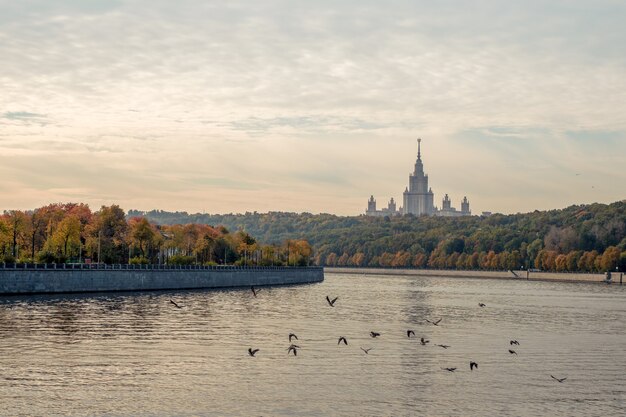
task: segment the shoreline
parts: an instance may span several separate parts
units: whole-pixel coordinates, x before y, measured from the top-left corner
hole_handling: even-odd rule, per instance
[[[305,284],[324,281],[324,272],[322,267],[167,267],[160,265],[149,265],[137,267],[122,265],[112,265],[83,268],[58,268],[55,264],[53,268],[0,268],[0,296],[16,295],[115,292],[208,289],[243,287]]]
[[[359,274],[398,275],[455,278],[488,279],[538,281],[565,282],[606,283],[606,275],[603,273],[575,273],[543,272],[536,272],[523,270],[493,271],[471,270],[450,270],[428,269],[394,268],[364,268],[342,267],[324,267],[324,271],[330,273]],[[611,276],[612,278],[610,283],[620,285],[624,280],[623,273],[612,272]]]

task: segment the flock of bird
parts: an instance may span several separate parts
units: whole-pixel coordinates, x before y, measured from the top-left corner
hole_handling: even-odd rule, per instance
[[[288,340],[290,344],[287,350],[287,355],[292,354],[296,356],[300,346],[291,342],[299,339],[295,333],[289,333]],[[339,297],[331,298],[326,295],[326,301],[330,307],[334,307]],[[250,347],[247,354],[252,357],[256,356],[260,349]],[[424,319],[425,321],[435,326],[442,322],[442,318],[435,320]],[[470,360],[469,364],[470,372],[478,368],[478,363]],[[341,344],[348,345],[348,340],[343,336],[339,336],[337,344]],[[415,330],[407,329],[406,336],[410,339],[415,337]],[[426,346],[431,342],[427,339],[421,336],[420,341],[421,346]],[[459,368],[455,367],[445,367],[441,369],[448,372],[454,372]],[[567,378],[560,378],[550,375],[552,379],[562,384]],[[370,331],[370,338],[380,337],[381,333],[374,331]],[[253,285],[251,289],[253,296],[256,298],[261,289],[255,289]],[[451,345],[438,344],[433,345],[447,350]],[[170,298],[170,303],[179,309],[183,307]],[[518,346],[521,344],[516,340],[510,340],[510,346]],[[359,347],[367,355],[373,348],[367,348]],[[516,351],[508,348],[508,352],[512,355],[517,355]],[[481,302],[477,305],[482,308],[486,307],[486,304]]]

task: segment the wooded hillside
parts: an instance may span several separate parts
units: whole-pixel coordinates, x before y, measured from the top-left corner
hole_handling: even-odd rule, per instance
[[[315,263],[319,265],[374,266],[404,266],[469,269],[493,269],[536,268],[552,271],[600,271],[626,269],[626,200],[610,204],[575,205],[564,209],[509,215],[496,214],[488,217],[475,216],[455,218],[402,216],[378,218],[362,216],[345,217],[328,214],[292,213],[277,212],[215,215],[157,211],[141,212],[131,210],[130,216],[142,215],[159,224],[173,224],[196,223],[224,226],[232,230],[244,230],[264,243],[275,243],[290,239],[305,239],[313,246]]]

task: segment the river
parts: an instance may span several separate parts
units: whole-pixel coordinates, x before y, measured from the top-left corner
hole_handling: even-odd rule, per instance
[[[249,289],[139,293],[120,293],[0,298],[0,415],[23,416],[255,416],[397,416],[410,415],[449,416],[626,416],[626,288],[612,284],[564,283],[329,273],[322,284],[262,288],[255,297]],[[297,334],[297,356],[287,353],[289,332]],[[326,295],[338,298],[333,308],[327,304]],[[345,336],[349,345],[337,345],[339,336]],[[478,362],[478,368],[470,372],[469,361]],[[253,358],[248,353],[248,348],[260,349]],[[407,329],[414,330],[416,337],[407,338]],[[420,343],[421,336],[430,341],[425,346]],[[551,376],[568,379],[557,383]],[[370,338],[371,330],[381,334]]]

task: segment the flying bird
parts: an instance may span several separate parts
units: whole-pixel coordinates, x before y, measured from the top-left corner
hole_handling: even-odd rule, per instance
[[[363,347],[359,348],[366,354],[369,354],[369,351],[373,349],[373,348],[364,349]]]
[[[338,297],[335,297],[335,298],[331,300],[328,295],[327,297],[326,295],[326,299],[328,303],[331,307],[334,307],[335,302],[337,301]]]
[[[342,336],[340,336],[338,340],[338,346],[343,340],[343,342],[346,346],[348,343],[346,338]]]
[[[255,298],[256,296],[257,298],[257,294],[261,291],[260,289],[258,290],[255,289],[254,286],[251,286],[251,290]]]
[[[511,340],[510,343],[510,345],[520,345],[518,341],[516,340]]]
[[[428,340],[423,337],[420,339],[420,343],[423,345],[427,345],[425,344],[429,343],[429,340]]]
[[[509,349],[509,353],[512,354],[518,355],[516,354],[518,353],[514,350]]]
[[[472,361],[470,361],[470,369],[472,372],[474,368],[478,368],[478,364],[476,362]]]
[[[371,331],[370,334],[371,337],[374,338],[375,338],[381,335],[381,334],[377,332]]]
[[[481,303],[477,304],[481,307],[485,307],[487,305],[483,303]]]
[[[432,324],[436,326],[442,321],[441,317],[439,320],[435,321],[433,321],[426,319],[427,322]]]
[[[410,338],[411,338],[411,335],[415,336],[415,334],[413,330],[407,330],[407,337]]]
[[[170,300],[169,299],[170,303],[174,305],[175,307],[180,309],[181,308],[183,307],[181,306],[171,299]]]
[[[441,369],[451,372],[453,372],[458,368],[454,367],[448,367],[447,368],[443,368]]]
[[[442,348],[446,349],[451,346],[448,345],[438,344],[436,346],[442,347]]]
[[[291,344],[287,350],[287,353],[293,352],[293,355],[296,356],[297,356],[297,349],[301,348],[297,345],[292,344],[292,346]]]
[[[289,342],[293,341],[292,340],[292,338],[296,338],[294,339],[298,340],[298,338],[294,333],[290,333],[289,336]]]
[[[567,378],[568,377],[562,378],[557,378],[552,375],[550,375],[552,379],[553,379],[559,382],[559,383],[563,383]]]
[[[259,350],[258,348],[253,350],[254,349],[250,348],[248,350],[249,355],[253,357],[255,356],[255,355]]]

